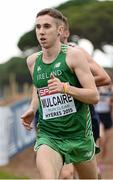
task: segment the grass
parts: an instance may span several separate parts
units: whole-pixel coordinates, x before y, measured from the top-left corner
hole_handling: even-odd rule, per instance
[[[19,177],[9,173],[2,171],[0,171],[0,179],[30,179],[27,177]]]

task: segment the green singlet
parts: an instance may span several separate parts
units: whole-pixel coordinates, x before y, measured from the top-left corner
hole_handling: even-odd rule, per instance
[[[89,105],[79,101],[75,99],[70,95],[61,93],[49,94],[48,87],[48,81],[51,77],[51,74],[58,78],[63,82],[67,82],[71,85],[77,87],[81,87],[79,82],[75,74],[71,70],[68,66],[66,62],[66,54],[68,46],[63,44],[62,44],[60,52],[56,58],[52,63],[47,64],[42,61],[42,51],[39,52],[35,64],[34,68],[33,81],[34,84],[38,90],[39,102],[39,110],[38,129],[37,138],[35,146],[35,151],[41,146],[39,145],[45,144],[51,147],[57,151],[61,153],[63,158],[66,163],[74,162],[78,163],[82,161],[89,160],[91,159],[95,152],[95,147],[93,137],[91,122],[91,118],[89,109]],[[77,151],[82,154],[78,161],[78,154],[74,152],[73,147]],[[71,159],[71,156],[68,157],[69,153],[73,156],[76,154],[76,158],[75,157]],[[72,150],[70,149],[72,143]],[[75,153],[74,155],[71,151]],[[76,62],[76,56],[75,59]]]

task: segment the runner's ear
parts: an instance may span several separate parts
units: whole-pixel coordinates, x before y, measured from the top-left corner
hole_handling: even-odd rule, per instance
[[[58,33],[57,36],[60,36],[60,33]]]

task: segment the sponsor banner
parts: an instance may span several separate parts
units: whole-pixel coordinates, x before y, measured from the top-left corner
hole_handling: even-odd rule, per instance
[[[8,163],[10,157],[17,153],[21,151],[25,148],[29,146],[34,143],[36,135],[34,127],[33,130],[29,131],[25,129],[21,122],[21,115],[28,109],[29,105],[29,101],[28,100],[25,100],[18,102],[6,107],[0,107],[0,145],[0,165],[2,165],[6,163]]]

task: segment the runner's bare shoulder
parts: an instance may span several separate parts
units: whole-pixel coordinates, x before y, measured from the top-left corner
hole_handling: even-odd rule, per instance
[[[31,73],[32,70],[33,72],[35,62],[38,57],[42,52],[43,51],[38,51],[40,52],[33,53],[32,55],[28,56],[27,60],[25,61],[27,61],[27,65]]]

